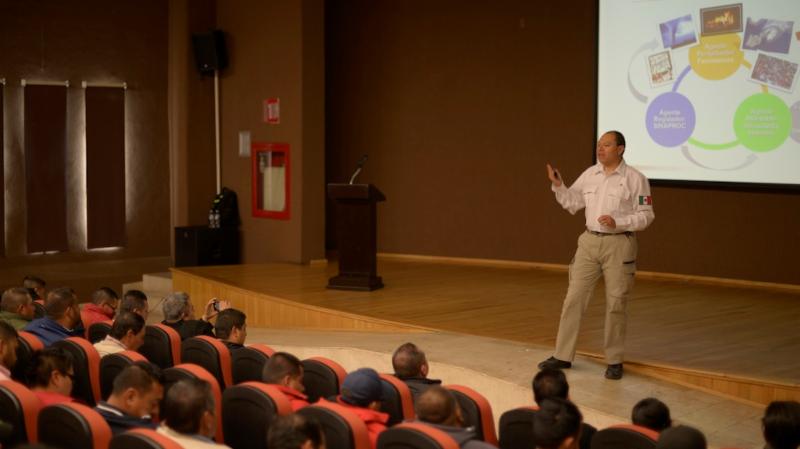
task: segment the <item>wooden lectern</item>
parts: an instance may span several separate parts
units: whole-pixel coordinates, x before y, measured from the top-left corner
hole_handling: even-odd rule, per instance
[[[339,265],[339,274],[329,279],[328,288],[335,289],[369,291],[383,287],[382,279],[377,275],[376,210],[376,203],[385,200],[385,196],[371,184],[340,184],[332,183],[327,186],[328,197],[333,200],[336,206],[336,221],[338,241]]]

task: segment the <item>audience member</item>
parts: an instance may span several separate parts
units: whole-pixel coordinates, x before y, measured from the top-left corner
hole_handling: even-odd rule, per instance
[[[540,406],[543,400],[555,398],[569,400],[569,385],[563,371],[559,369],[548,368],[544,368],[535,375],[532,381],[532,388],[536,404]],[[580,449],[591,449],[591,439],[597,431],[596,427],[584,422],[581,425],[581,431],[579,439],[579,445]]]
[[[31,322],[34,317],[35,311],[32,298],[29,291],[25,288],[18,287],[7,289],[2,295],[2,300],[0,300],[0,321],[4,321],[8,323],[16,329],[21,330]]]
[[[228,308],[218,313],[214,327],[216,337],[220,340],[232,351],[243,348],[247,336],[246,315],[242,312],[236,309]]]
[[[146,321],[149,313],[148,302],[148,298],[142,291],[133,289],[135,290],[129,290],[125,292],[120,302],[118,313],[125,311],[127,311],[139,314]]]
[[[343,381],[341,388],[341,394],[336,398],[336,402],[356,414],[366,424],[372,448],[377,447],[377,439],[380,433],[386,430],[389,414],[379,412],[383,395],[383,388],[378,374],[373,368],[361,368],[348,374]]]
[[[392,359],[392,363],[394,371],[394,375],[406,383],[411,391],[415,401],[425,390],[434,385],[441,385],[441,380],[427,378],[429,367],[425,353],[414,344],[409,342],[402,345],[395,350]]]
[[[18,335],[17,331],[8,323],[0,320],[0,381],[5,380],[11,380],[11,375],[10,370],[14,368],[17,359]]]
[[[800,445],[800,403],[793,401],[774,401],[767,406],[762,422],[762,427],[764,439],[767,444],[767,449],[797,449]]]
[[[95,409],[108,423],[114,435],[121,433],[134,428],[147,428],[156,429],[156,424],[152,421],[152,416],[157,415],[160,402],[163,396],[163,377],[159,369],[148,362],[137,362],[122,370],[113,381],[113,389],[107,400],[99,402]]]
[[[214,336],[213,331],[213,325],[209,322],[218,312],[213,305],[218,304],[219,311],[226,310],[229,306],[228,301],[218,301],[215,299],[210,300],[207,304],[203,315],[200,320],[194,318],[194,308],[187,293],[181,292],[175,292],[170,294],[165,298],[162,306],[164,317],[162,324],[174,328],[180,335],[182,340],[201,335]]]
[[[656,449],[707,449],[707,444],[704,435],[698,430],[692,427],[681,425],[675,427],[671,427],[661,432],[658,440],[656,444]]]
[[[645,398],[640,401],[633,407],[631,420],[633,424],[648,428],[657,432],[661,432],[672,425],[669,407],[661,401],[655,398]]]
[[[487,449],[495,447],[487,443],[476,439],[475,431],[464,427],[464,421],[461,410],[453,393],[440,386],[431,386],[417,398],[415,407],[418,420],[446,433],[454,439],[462,449]]]
[[[184,449],[203,449],[228,448],[228,446],[215,443],[212,439],[216,432],[216,426],[215,405],[210,386],[207,382],[196,379],[189,379],[176,382],[167,390],[163,406],[163,420],[162,425],[158,427],[157,431],[180,444]]]
[[[540,407],[534,417],[533,435],[536,447],[540,449],[577,449],[579,445],[579,438],[581,430],[582,416],[577,407],[567,399],[555,398],[544,399],[539,405]]]
[[[123,351],[127,350],[136,351],[143,345],[145,333],[145,320],[139,315],[132,312],[120,312],[113,323],[109,333],[105,339],[94,344],[95,348],[101,357]]]
[[[265,383],[275,385],[279,390],[283,392],[290,401],[293,412],[309,405],[308,397],[302,393],[306,390],[303,384],[304,369],[301,362],[298,358],[291,354],[283,352],[277,352],[271,356],[264,366],[262,374],[262,379]]]
[[[306,417],[297,413],[277,417],[270,425],[267,438],[267,447],[270,449],[325,449],[325,441],[324,434],[320,425],[313,417]]]
[[[119,305],[119,298],[116,292],[112,289],[108,287],[101,287],[92,294],[91,302],[83,305],[81,312],[81,318],[84,328],[88,329],[92,324],[113,319],[116,311]]]
[[[36,296],[35,298],[32,294],[32,299],[41,301],[43,302],[47,298],[46,282],[42,279],[36,276],[28,275],[23,278],[23,287],[27,289],[32,289]]]
[[[72,336],[83,336],[85,330],[81,324],[80,311],[75,293],[71,288],[56,288],[48,293],[45,304],[46,316],[32,321],[23,329],[38,337],[47,347],[56,342]]]
[[[73,386],[75,373],[72,355],[61,348],[51,347],[38,352],[34,354],[29,387],[39,399],[43,407],[48,405],[75,401],[70,396]]]

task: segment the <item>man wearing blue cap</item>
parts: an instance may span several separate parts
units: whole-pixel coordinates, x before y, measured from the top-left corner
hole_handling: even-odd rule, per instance
[[[348,374],[343,381],[340,395],[336,398],[336,402],[356,414],[366,424],[372,449],[376,448],[378,435],[387,428],[388,414],[380,412],[381,401],[383,397],[383,389],[379,375],[373,368],[361,368]]]

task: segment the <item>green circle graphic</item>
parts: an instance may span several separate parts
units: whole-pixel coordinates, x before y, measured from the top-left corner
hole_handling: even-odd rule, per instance
[[[734,122],[734,131],[739,141],[747,148],[755,152],[766,152],[774,150],[784,143],[790,134],[792,121],[790,109],[781,99],[774,95],[767,93],[760,93],[751,96],[742,102],[735,113]]]

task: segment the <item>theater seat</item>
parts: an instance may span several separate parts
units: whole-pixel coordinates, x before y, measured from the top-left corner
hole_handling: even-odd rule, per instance
[[[183,449],[181,445],[173,440],[150,429],[140,428],[127,431],[112,438],[109,449]]]
[[[430,426],[420,423],[401,423],[382,432],[378,437],[377,448],[380,449],[459,449],[459,445],[451,436],[440,430]]]
[[[495,446],[498,445],[492,410],[488,400],[482,395],[469,387],[457,385],[451,385],[443,387],[453,392],[463,413],[466,426],[471,426],[475,428],[476,438],[484,441]]]
[[[327,447],[339,449],[371,449],[369,437],[366,425],[356,414],[342,406],[326,401],[322,401],[296,411],[302,416],[315,418],[320,424],[324,433]]]
[[[164,397],[172,385],[182,379],[200,379],[210,383],[215,406],[215,415],[217,422],[215,440],[219,443],[224,443],[224,432],[222,420],[222,396],[220,387],[217,380],[213,375],[203,368],[195,364],[185,363],[163,370],[164,380]]]
[[[259,382],[246,382],[227,388],[223,394],[222,401],[223,426],[225,438],[225,443],[235,449],[267,449],[266,433],[273,419],[277,416],[291,414],[292,410],[291,405],[287,397],[276,387]],[[252,431],[259,428],[258,432]]]
[[[302,361],[304,372],[303,384],[305,388],[304,394],[308,397],[309,404],[316,402],[321,398],[330,398],[339,394],[341,385],[347,373],[342,366],[332,360],[321,357],[313,357]]]
[[[620,448],[631,449],[651,449],[655,448],[659,433],[648,428],[630,424],[619,424],[597,431],[592,440],[591,445],[591,449],[616,449]]]
[[[160,324],[146,325],[144,344],[139,348],[138,352],[144,356],[151,362],[163,369],[177,365],[181,363],[181,338],[177,331],[167,326]]]
[[[112,320],[107,320],[105,321],[95,322],[86,329],[86,338],[93,344],[103,340],[110,332],[113,322]]]
[[[100,365],[100,357],[97,351],[91,343],[85,339],[80,337],[71,337],[54,343],[53,346],[62,348],[71,354],[73,358],[75,375],[73,381],[72,397],[87,405],[92,406],[96,405],[97,401],[102,400],[100,389],[100,377],[99,373]]]
[[[100,414],[87,406],[75,403],[63,403],[45,407],[41,410],[38,420],[38,442],[44,444],[61,449],[106,449],[111,439],[112,434],[109,426]]]
[[[18,331],[18,338],[19,344],[17,348],[17,361],[11,373],[12,378],[23,383],[27,381],[26,377],[28,372],[32,366],[33,355],[44,348],[44,345],[38,337],[26,331]]]
[[[122,370],[136,362],[148,360],[137,352],[127,350],[102,357],[100,363],[100,376],[101,398],[104,400],[108,398],[113,388],[113,382],[116,377]]]
[[[262,377],[263,367],[275,351],[267,345],[261,344],[255,344],[236,350],[231,353],[232,365],[232,373],[234,385],[244,382],[251,381],[261,381]]]
[[[23,443],[34,443],[38,441],[37,428],[37,418],[41,408],[40,400],[25,386],[12,380],[0,381],[0,419],[14,427],[11,436],[3,441],[4,447],[10,448]]]
[[[223,390],[229,386],[233,385],[232,369],[231,364],[231,355],[229,350],[226,345],[219,340],[215,338],[207,336],[197,336],[182,341],[181,358],[182,363],[190,363],[198,365],[204,368],[214,376]]]
[[[389,416],[388,426],[392,426],[398,423],[408,420],[413,420],[415,416],[413,398],[412,394],[407,384],[391,374],[380,374],[381,381],[383,388],[383,398],[381,402],[381,411],[390,415]]]
[[[499,423],[499,449],[529,449],[532,447],[531,443],[533,440],[533,419],[538,409],[537,407],[520,407],[515,409],[509,410],[501,415]]]

